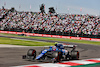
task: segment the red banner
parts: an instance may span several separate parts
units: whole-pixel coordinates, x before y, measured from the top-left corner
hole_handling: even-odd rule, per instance
[[[48,37],[61,38],[73,39],[82,40],[87,40],[96,41],[100,41],[100,39],[94,38],[90,38],[78,37],[65,36],[55,35],[42,34],[29,33],[22,32],[18,32],[8,31],[0,31],[0,33],[4,33],[13,34],[25,34],[27,36],[35,36]]]

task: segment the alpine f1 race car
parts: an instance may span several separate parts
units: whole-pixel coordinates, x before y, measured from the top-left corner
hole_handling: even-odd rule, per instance
[[[47,49],[41,50],[39,53],[39,55],[36,54],[38,54],[35,49],[29,49],[27,53],[27,55],[23,55],[22,57],[23,59],[27,59],[33,61],[39,61],[50,62],[50,61],[54,63],[63,61],[64,60],[78,60],[79,58],[79,51],[75,50],[76,46],[77,45],[66,45],[61,43],[57,43],[57,44],[54,45],[56,46],[49,46],[49,48]],[[68,48],[71,48],[71,50],[68,50]]]

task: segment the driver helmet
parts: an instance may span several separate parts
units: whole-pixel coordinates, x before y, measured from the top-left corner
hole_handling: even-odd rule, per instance
[[[55,42],[55,46],[57,46],[58,42]]]

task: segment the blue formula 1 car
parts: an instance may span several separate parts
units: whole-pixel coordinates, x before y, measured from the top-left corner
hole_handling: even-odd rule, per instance
[[[42,51],[39,53],[39,54],[38,56],[35,49],[29,49],[27,53],[27,55],[23,55],[22,58],[24,59],[28,59],[32,61],[40,61],[49,62],[49,61],[53,62],[53,63],[62,61],[63,60],[70,60],[77,59],[75,60],[79,59],[79,51],[77,51],[75,50],[76,46],[77,45],[64,45],[60,43],[56,44],[54,45],[56,46],[49,46],[49,49],[40,50]],[[68,50],[68,48],[73,48],[70,50]]]

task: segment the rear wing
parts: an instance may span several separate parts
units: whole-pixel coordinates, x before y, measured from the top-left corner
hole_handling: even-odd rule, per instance
[[[76,50],[74,49],[78,46],[76,45],[75,45],[63,44],[64,48],[72,48],[72,50]]]
[[[73,48],[77,46],[78,45],[62,45],[66,48]]]

